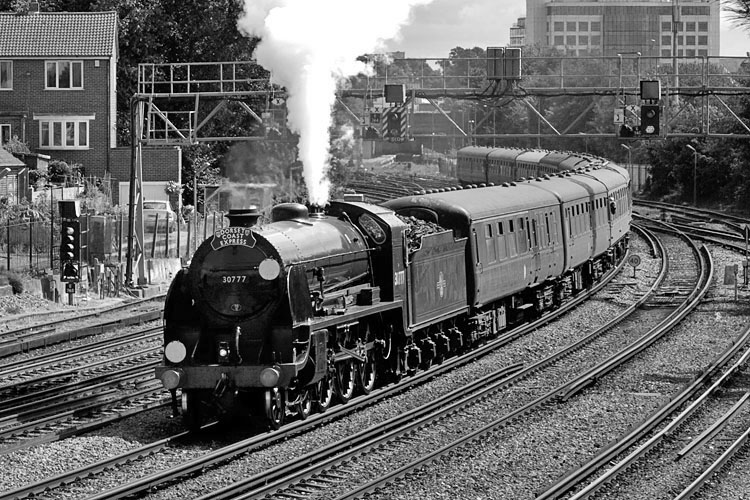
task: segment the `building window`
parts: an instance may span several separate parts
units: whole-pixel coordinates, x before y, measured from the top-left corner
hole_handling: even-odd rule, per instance
[[[696,23],[694,22],[686,22],[686,31],[691,31],[691,32],[696,30]]]
[[[698,22],[698,31],[705,32],[709,31],[708,30],[708,22]]]
[[[671,22],[669,21],[664,21],[661,23],[661,27],[662,31],[671,31]]]
[[[69,149],[85,149],[89,147],[89,121],[94,117],[60,117],[40,118],[35,116],[35,119],[39,120],[40,148]]]
[[[698,55],[701,57],[705,57],[708,56],[708,52],[707,49],[699,49],[698,51]]]
[[[10,141],[11,137],[11,124],[0,124],[0,147],[6,144]]]
[[[671,55],[671,49],[662,49],[661,52],[661,56],[664,57],[670,57]]]
[[[695,50],[693,49],[686,49],[686,51],[685,52],[687,57],[695,57]]]
[[[555,37],[554,35],[554,45],[556,46],[560,46],[564,45],[564,37],[560,35],[556,35]]]
[[[671,36],[667,35],[662,35],[661,40],[661,44],[664,45],[671,45]]]
[[[591,36],[591,45],[594,46],[600,46],[601,44],[601,36],[599,35],[593,35],[595,36]]]
[[[685,44],[688,45],[695,45],[696,36],[686,36],[685,39]]]
[[[583,36],[583,35],[578,37],[578,44],[583,46],[587,46],[588,44],[588,36]]]
[[[554,22],[554,31],[555,31],[559,32],[564,31],[564,23],[559,21],[555,21],[557,22]]]
[[[683,37],[681,36],[677,36],[677,44],[679,45],[683,45]]]
[[[570,35],[566,36],[566,44],[569,46],[575,46],[576,44],[576,36],[574,35]]]
[[[601,31],[600,24],[602,24],[598,21],[592,21],[591,24],[591,31],[593,32],[597,32]]]
[[[698,45],[708,45],[708,36],[704,35],[700,35],[699,37],[698,35]]]
[[[588,31],[588,22],[579,22],[578,25],[578,30],[584,32]]]
[[[576,22],[567,22],[566,25],[567,25],[566,27],[567,31],[571,32],[575,32],[576,30]]]
[[[12,73],[12,61],[0,61],[0,89],[12,89],[13,84]]]
[[[46,73],[46,89],[83,89],[83,61],[48,61],[45,63]]]

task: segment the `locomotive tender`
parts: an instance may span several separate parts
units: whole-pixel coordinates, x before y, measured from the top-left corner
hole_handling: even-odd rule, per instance
[[[345,403],[358,391],[368,394],[380,380],[413,372],[555,306],[591,284],[625,255],[631,214],[630,181],[626,170],[598,159],[586,162],[585,168],[517,183],[469,189],[454,188],[399,198],[378,206],[351,199],[331,202],[324,210],[311,211],[301,204],[282,204],[272,208],[271,223],[255,226],[258,214],[230,211],[230,224],[199,245],[189,265],[175,276],[165,301],[164,360],[155,373],[167,389],[181,389],[183,415],[188,426],[196,428],[207,415],[256,414],[267,420],[272,428],[278,428],[290,414],[305,418],[314,410],[325,411],[335,398]]]
[[[457,178],[462,185],[489,183],[497,184],[547,175],[553,175],[566,170],[573,170],[580,167],[586,167],[591,163],[601,160],[591,155],[579,153],[541,150],[537,149],[529,150],[517,148],[496,148],[476,146],[467,146],[457,151]]]

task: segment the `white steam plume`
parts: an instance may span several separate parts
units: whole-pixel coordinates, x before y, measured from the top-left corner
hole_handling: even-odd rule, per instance
[[[401,26],[407,23],[413,6],[427,4],[433,0],[381,0],[376,3],[363,0],[245,0],[244,13],[237,24],[242,33],[258,36],[262,39],[255,52],[257,62],[271,72],[272,81],[286,88],[289,96],[287,103],[289,128],[299,134],[299,158],[303,164],[303,173],[312,205],[325,205],[328,200],[330,185],[326,177],[329,161],[329,131],[332,121],[331,111],[334,103],[337,80],[366,70],[365,65],[356,61],[356,57],[382,49],[382,42],[397,36]]]

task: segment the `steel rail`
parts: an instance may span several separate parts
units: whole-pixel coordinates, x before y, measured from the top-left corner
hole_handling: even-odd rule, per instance
[[[616,443],[609,446],[603,450],[581,467],[568,473],[556,481],[545,490],[537,496],[537,500],[545,500],[557,497],[571,490],[578,484],[597,470],[610,462],[625,449],[630,446],[660,423],[679,405],[684,403],[700,386],[694,383],[689,386],[694,389],[690,393],[683,392]],[[708,291],[713,275],[713,263],[709,251],[702,245],[700,254],[703,261],[701,269],[700,293],[692,294],[689,300],[691,307],[695,308]],[[671,315],[665,321],[674,322],[680,320],[690,312],[690,307],[683,307],[677,316]],[[592,486],[591,493],[606,483],[602,482]],[[644,339],[642,343],[650,345],[657,339]]]
[[[665,275],[667,266],[663,264],[659,275],[650,289],[633,305],[622,312],[615,318],[578,341],[519,371],[511,376],[495,382],[484,379],[479,379],[451,393],[449,399],[440,398],[430,404],[376,425],[353,436],[348,436],[339,442],[301,457],[293,463],[281,465],[249,478],[240,480],[222,489],[203,496],[198,500],[245,499],[269,495],[281,488],[310,479],[332,465],[343,462],[426,425],[432,424],[514,383],[518,383],[532,374],[563,359],[568,355],[578,351],[584,346],[621,322],[630,315],[656,291]],[[436,452],[363,487],[342,498],[348,498],[373,491],[411,468],[418,467],[462,445],[463,441],[459,439],[442,453]],[[518,409],[494,421],[491,425],[492,429],[511,421],[556,398],[564,384]],[[479,436],[470,435],[467,439],[472,440]]]
[[[713,392],[721,386],[732,373],[738,371],[750,356],[750,349],[726,372],[663,429],[657,433],[606,472],[569,499],[578,500],[589,497],[619,474],[631,466],[686,421]],[[733,357],[746,347],[750,338],[750,327],[734,343],[697,378],[686,388],[676,396],[646,422],[653,423],[647,431],[665,420],[699,391],[717,371],[721,369]],[[645,432],[638,432],[646,426],[642,425],[612,447],[612,452],[617,451],[621,452],[631,446],[635,440],[644,436]],[[588,477],[593,470],[583,469]],[[597,463],[596,469],[602,465]],[[541,496],[536,500],[547,497]]]
[[[303,421],[298,421],[266,435],[253,437],[239,442],[168,470],[160,471],[90,498],[89,500],[99,500],[121,498],[151,490],[163,484],[197,472],[254,450],[288,438],[297,433],[303,432],[394,395],[407,389],[425,382],[434,377],[452,370],[501,347],[516,338],[547,323],[573,309],[607,285],[622,269],[626,262],[625,257],[617,266],[596,285],[586,292],[573,298],[561,308],[531,323],[510,331],[498,338],[463,356],[448,359],[441,364],[403,380],[398,384],[388,386],[373,392],[368,396],[362,396],[352,399],[349,403],[332,408],[325,413],[314,415]],[[79,474],[88,475],[85,469],[66,473],[66,482],[70,482]],[[49,482],[42,486],[41,481],[36,487],[42,491],[62,483]],[[128,456],[124,455],[117,459],[118,463],[125,463],[131,460]],[[641,228],[635,229],[639,231],[645,231]]]

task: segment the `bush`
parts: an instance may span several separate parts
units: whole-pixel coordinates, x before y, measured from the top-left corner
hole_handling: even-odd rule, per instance
[[[13,271],[3,271],[0,275],[0,284],[10,284],[12,288],[14,294],[19,294],[23,293],[24,289],[24,285],[22,280],[21,275]]]

